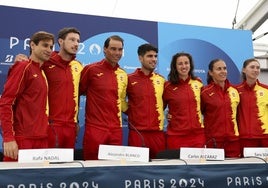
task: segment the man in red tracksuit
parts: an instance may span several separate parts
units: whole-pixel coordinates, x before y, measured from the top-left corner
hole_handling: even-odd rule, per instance
[[[48,95],[49,99],[49,106],[50,110],[49,117],[49,147],[54,148],[54,147],[65,148],[75,148],[76,139],[78,132],[79,128],[78,121],[79,99],[79,84],[81,72],[83,68],[82,64],[75,59],[79,44],[80,40],[80,32],[75,28],[71,27],[61,29],[58,34],[58,43],[61,49],[57,52],[53,52],[49,60],[42,67],[46,75],[48,81],[49,89]]]
[[[127,97],[128,99],[128,108],[126,112],[128,116],[129,129],[128,144],[130,146],[140,146],[149,147],[150,159],[156,158],[156,155],[161,151],[165,150],[165,138],[163,130],[164,122],[164,110],[162,97],[164,86],[165,81],[164,77],[154,72],[157,64],[157,57],[158,49],[150,44],[144,44],[138,47],[138,53],[139,59],[142,65],[141,68],[136,69],[136,71],[128,75]]]
[[[42,68],[46,75],[48,83],[49,90],[48,94],[50,111],[49,112],[49,124],[50,124],[48,132],[49,138],[49,148],[75,148],[75,144],[77,135],[79,130],[78,120],[79,100],[79,83],[81,72],[83,68],[82,64],[75,59],[79,44],[80,40],[80,31],[73,27],[67,27],[60,30],[58,34],[58,42],[60,49],[57,53],[57,51],[52,52],[50,59],[43,64]],[[20,54],[16,57],[15,62],[29,59],[26,55]]]
[[[47,134],[48,126],[48,111],[47,94],[48,90],[47,86],[47,82],[43,72],[40,67],[44,62],[48,60],[51,54],[54,42],[54,35],[46,32],[41,31],[34,34],[30,40],[30,55],[29,60],[14,64],[10,69],[8,75],[0,101],[0,114],[1,126],[3,134],[4,161],[13,161],[18,159],[18,149],[30,149],[47,148],[48,146]]]
[[[98,150],[100,144],[122,145],[122,122],[121,115],[123,103],[126,95],[127,79],[127,75],[125,71],[119,67],[118,63],[122,56],[123,50],[123,39],[116,35],[114,35],[106,39],[104,43],[104,50],[105,58],[99,62],[98,62],[85,66],[81,74],[80,87],[79,85],[80,94],[86,95],[85,124],[85,131],[83,141],[83,150],[84,160],[94,160],[98,159]]]

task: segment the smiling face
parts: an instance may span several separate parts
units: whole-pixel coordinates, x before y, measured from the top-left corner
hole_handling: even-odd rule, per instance
[[[184,80],[188,78],[191,67],[190,61],[188,57],[186,56],[179,56],[176,61],[176,69],[178,73],[179,77],[179,78]]]
[[[260,65],[258,61],[252,61],[250,62],[244,67],[242,71],[244,74],[246,78],[246,80],[251,80],[256,81],[260,73]]]
[[[142,65],[142,68],[143,72],[148,73],[153,72],[156,67],[157,63],[157,52],[153,50],[149,50],[151,51],[147,51],[143,56],[141,55],[140,54],[139,59]]]
[[[30,43],[31,49],[31,54],[30,58],[35,61],[40,63],[44,63],[42,62],[49,60],[50,56],[52,52],[54,42],[52,41],[54,40],[42,40],[37,44],[36,44],[33,42]]]
[[[104,51],[105,57],[106,58],[108,62],[110,62],[112,66],[115,66],[120,60],[123,54],[123,43],[119,40],[112,39],[109,41],[109,45],[106,47],[104,47]]]
[[[227,68],[225,62],[221,60],[218,61],[213,64],[213,69],[211,70],[209,70],[209,74],[212,78],[214,82],[218,84],[224,82],[227,78]]]

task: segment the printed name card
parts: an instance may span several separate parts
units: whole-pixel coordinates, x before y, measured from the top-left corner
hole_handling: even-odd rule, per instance
[[[21,163],[30,163],[49,162],[71,162],[75,159],[73,159],[74,155],[74,151],[73,149],[57,148],[52,148],[50,149],[23,149],[19,150],[18,157],[18,162]]]
[[[113,160],[123,160],[128,161],[145,162],[149,162],[149,148],[143,147],[124,146],[106,145],[100,145],[99,148],[98,159]]]
[[[225,159],[224,154],[224,149],[208,148],[189,148],[184,147],[180,148],[180,159],[192,159],[207,160],[211,160],[220,161]]]
[[[268,159],[268,148],[266,147],[245,147],[243,151],[244,157],[259,157],[264,159]]]

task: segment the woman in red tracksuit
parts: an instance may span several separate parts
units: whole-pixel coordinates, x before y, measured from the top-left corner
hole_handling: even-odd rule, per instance
[[[251,58],[253,59],[248,59],[244,61],[242,72],[243,82],[236,87],[239,92],[240,98],[240,103],[238,107],[238,123],[240,136],[241,148],[241,153],[245,147],[268,147],[268,86],[263,84],[259,82],[258,77],[260,73],[260,65],[257,59]]]
[[[164,102],[168,107],[168,112],[169,120],[167,128],[167,149],[177,149],[181,147],[204,147],[205,142],[204,127],[202,121],[202,116],[200,106],[201,103],[200,98],[201,88],[203,85],[200,79],[196,78],[193,73],[194,67],[193,60],[191,55],[187,53],[178,53],[173,56],[170,67],[171,68],[170,72],[168,76],[168,80],[165,84],[164,92],[163,97]]]
[[[201,103],[202,111],[204,118],[204,122],[206,139],[206,143],[207,147],[212,147],[223,148],[225,152],[225,157],[232,157],[232,158],[241,156],[240,151],[239,133],[236,119],[237,113],[237,107],[240,101],[238,91],[231,85],[227,79],[227,69],[226,65],[224,61],[220,59],[215,59],[210,62],[207,81],[208,85],[202,88],[201,95]]]

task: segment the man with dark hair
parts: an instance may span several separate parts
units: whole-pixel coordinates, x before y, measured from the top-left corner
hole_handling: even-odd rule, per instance
[[[54,43],[54,35],[43,31],[39,31],[32,35],[30,42],[30,56],[27,60],[13,65],[9,70],[7,80],[5,84],[3,93],[0,99],[0,114],[1,126],[3,134],[4,161],[16,161],[18,157],[18,149],[28,149],[47,148],[48,146],[47,134],[48,126],[48,107],[47,100],[48,94],[47,81],[40,67],[50,58]]]
[[[141,63],[141,68],[136,69],[136,71],[128,75],[128,84],[127,88],[128,108],[126,114],[128,115],[129,131],[128,141],[128,145],[133,146],[144,146],[149,148],[150,157],[151,159],[155,158],[157,154],[161,151],[165,150],[165,138],[163,130],[164,124],[164,109],[162,97],[164,86],[165,81],[164,77],[154,72],[157,65],[157,61],[158,49],[150,44],[143,44],[138,47],[138,56]],[[144,140],[144,142],[140,137],[140,133]]]
[[[75,59],[78,49],[80,41],[80,32],[75,28],[71,27],[61,29],[58,34],[58,43],[60,48],[58,52],[56,51],[53,52],[49,60],[44,64],[43,68],[48,80],[49,87],[49,91],[48,95],[49,99],[49,105],[50,109],[49,118],[50,129],[49,130],[49,147],[70,148],[75,148],[75,143],[79,128],[78,121],[79,99],[79,88],[80,75],[83,68],[82,64]]]
[[[48,94],[49,108],[50,108],[49,115],[49,128],[48,132],[49,138],[49,147],[52,148],[56,147],[63,148],[75,148],[75,144],[77,135],[79,130],[78,120],[79,100],[79,85],[80,75],[83,68],[82,64],[76,60],[76,54],[78,50],[80,39],[80,31],[73,27],[67,27],[60,30],[58,34],[58,42],[60,49],[57,51],[52,52],[50,59],[43,64],[42,68],[44,71],[47,78],[49,90]],[[16,57],[15,61],[19,61],[27,58],[27,56],[21,54]]]
[[[98,153],[99,145],[101,144],[122,145],[122,117],[121,119],[122,104],[125,100],[127,83],[127,75],[125,71],[121,69],[118,63],[122,56],[123,52],[123,39],[116,35],[106,38],[103,49],[105,58],[99,62],[98,62],[85,66],[81,74],[80,86],[79,87],[81,95],[86,95],[85,120],[85,131],[83,143],[84,160],[94,160],[98,159]]]

